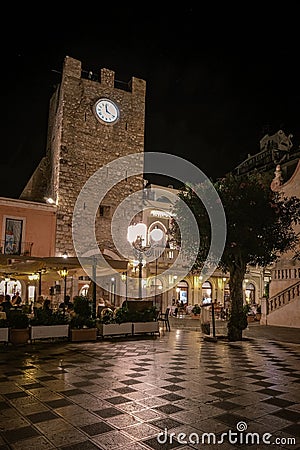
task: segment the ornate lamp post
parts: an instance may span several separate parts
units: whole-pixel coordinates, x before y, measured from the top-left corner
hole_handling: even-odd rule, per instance
[[[67,268],[62,268],[64,269],[59,270],[59,274],[64,280],[64,303],[66,299],[66,284],[67,280],[68,272]]]
[[[138,263],[138,276],[139,280],[138,289],[138,296],[140,300],[142,297],[142,278],[143,258],[143,252],[148,248],[142,244],[143,240],[142,236],[137,236],[136,240],[133,243],[134,252],[136,257],[137,257]]]
[[[142,278],[143,262],[144,256],[149,257],[155,254],[155,249],[160,249],[165,247],[160,244],[164,237],[164,233],[161,229],[157,228],[153,229],[150,233],[151,243],[150,245],[144,245],[143,242],[146,241],[146,234],[136,234],[133,226],[129,231],[127,239],[131,244],[133,248],[134,255],[138,262],[138,277],[139,281],[138,288],[138,296],[141,300],[143,294],[142,291]],[[155,279],[155,302],[156,298],[157,269],[157,260],[160,254],[160,250],[156,256]],[[145,230],[141,227],[147,227],[141,223],[139,231],[142,232]]]
[[[127,239],[131,244],[133,249],[134,255],[138,262],[138,296],[140,300],[142,297],[142,279],[143,257],[144,253],[148,248],[149,250],[149,246],[144,246],[143,243],[144,239],[142,235],[139,235],[135,236],[131,236]]]
[[[124,283],[125,281],[125,300],[127,301],[128,296],[128,292],[127,277],[127,273],[125,272],[123,272],[121,276],[121,279]]]

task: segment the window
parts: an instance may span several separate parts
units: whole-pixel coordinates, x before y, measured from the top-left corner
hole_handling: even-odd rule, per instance
[[[102,205],[100,205],[99,210],[99,215],[100,217],[104,217],[109,218],[110,216],[110,206]]]
[[[5,233],[4,254],[11,254],[15,255],[17,254],[21,254],[22,231],[23,226],[23,222],[22,220],[6,218]]]

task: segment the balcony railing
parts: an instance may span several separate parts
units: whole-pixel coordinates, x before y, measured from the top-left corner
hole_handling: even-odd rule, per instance
[[[23,242],[17,243],[9,241],[1,240],[0,243],[0,254],[12,255],[25,256],[31,256],[31,252],[33,244],[32,242]]]

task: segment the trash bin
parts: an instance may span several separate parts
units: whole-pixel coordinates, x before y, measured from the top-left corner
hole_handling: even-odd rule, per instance
[[[202,333],[207,334],[205,335],[210,335],[210,323],[202,323],[201,326]]]

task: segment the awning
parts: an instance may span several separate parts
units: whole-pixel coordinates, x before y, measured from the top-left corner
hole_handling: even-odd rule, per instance
[[[21,279],[27,279],[29,275],[42,271],[42,276],[44,280],[54,280],[60,278],[58,271],[64,268],[68,270],[70,275],[78,276],[87,276],[88,274],[83,268],[77,257],[70,257],[66,258],[58,257],[36,257],[9,255],[0,255],[0,277],[8,276],[12,278]],[[104,276],[112,274],[115,271],[122,273],[127,271],[128,267],[128,260],[114,260],[104,256],[105,259],[109,267],[97,262],[97,276]],[[92,271],[92,258],[86,258],[85,261],[87,271]]]

